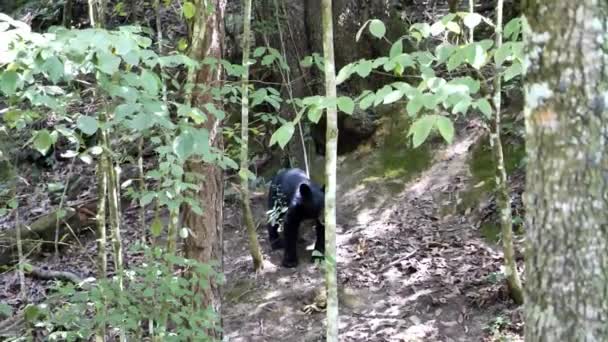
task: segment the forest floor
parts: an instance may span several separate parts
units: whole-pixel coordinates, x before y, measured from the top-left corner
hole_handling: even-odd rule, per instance
[[[502,254],[499,247],[484,237],[479,218],[492,209],[492,195],[486,195],[486,204],[481,200],[467,204],[463,200],[472,189],[482,187],[471,173],[470,161],[474,147],[480,144],[482,135],[479,126],[458,129],[459,135],[452,145],[430,143],[434,150],[424,152],[409,150],[401,143],[393,149],[398,155],[388,158],[385,154],[391,151],[389,142],[373,142],[348,155],[338,158],[338,220],[337,235],[341,341],[477,341],[520,340],[523,328],[520,309],[508,298],[501,270]],[[225,207],[224,268],[227,281],[223,293],[223,322],[226,336],[232,341],[262,341],[303,342],[324,340],[325,314],[321,312],[305,313],[302,308],[312,303],[323,286],[323,267],[310,262],[313,229],[302,229],[310,246],[301,246],[299,267],[292,269],[280,267],[282,251],[270,251],[263,223],[267,189],[258,189],[252,199],[256,221],[260,222],[258,234],[265,258],[263,271],[254,275],[239,204],[227,198]],[[54,258],[51,251],[29,261],[34,267],[72,272],[83,278],[95,276],[96,245],[93,234],[85,234]],[[0,301],[18,309],[26,303],[19,296],[19,280],[14,268],[0,273]],[[22,195],[25,202],[20,214],[24,223],[54,208],[43,189]],[[123,240],[128,249],[141,234],[137,221],[138,205],[125,206]],[[40,303],[50,294],[53,281],[26,277],[27,302]],[[377,163],[385,156],[384,166],[390,168],[396,156],[402,165],[416,165],[416,172],[389,171],[383,176],[377,176]],[[66,178],[66,167],[56,167],[53,172],[43,175],[40,184]],[[76,167],[72,172],[88,179],[94,176],[91,167]],[[83,189],[73,201],[78,202],[95,195],[94,189]],[[142,255],[128,252],[125,259],[128,266],[137,263]],[[0,222],[0,230],[11,229],[15,224],[8,217]],[[415,155],[425,153],[433,158],[421,164]],[[402,134],[404,128],[396,125],[394,131]],[[522,185],[521,178],[514,182]]]
[[[365,177],[365,168],[374,163],[375,154],[339,159],[338,176],[337,215],[338,273],[341,341],[469,341],[520,340],[523,329],[520,310],[508,297],[501,272],[502,256],[500,248],[483,237],[473,207],[458,214],[459,194],[474,186],[469,169],[470,150],[481,136],[478,129],[471,129],[451,145],[443,148],[433,154],[436,158],[425,170],[406,183],[374,177]],[[271,252],[263,224],[259,229],[260,242],[266,259],[263,272],[253,275],[246,236],[241,223],[239,205],[226,208],[225,245],[225,270],[228,282],[224,294],[224,326],[230,341],[324,341],[325,313],[304,313],[303,308],[312,302],[323,286],[323,268],[310,262],[313,234],[309,228],[308,253],[300,253],[300,263],[296,269],[287,269],[280,266],[282,250]],[[254,211],[260,222],[265,210],[265,194],[260,192],[253,200]],[[341,167],[358,160],[359,167],[353,173]]]

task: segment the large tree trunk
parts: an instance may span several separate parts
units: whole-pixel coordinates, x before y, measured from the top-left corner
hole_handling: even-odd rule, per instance
[[[608,78],[606,72],[606,56],[603,48],[606,38],[608,5],[606,1],[584,0],[579,1],[559,0],[555,1],[529,1],[525,10],[531,30],[528,40],[527,53],[530,63],[526,80],[526,124],[528,163],[526,199],[528,238],[526,269],[526,341],[608,341],[608,222],[608,114],[606,110],[605,87]]]
[[[204,212],[203,216],[198,216],[186,205],[183,211],[183,224],[194,232],[187,239],[185,245],[186,256],[204,263],[215,261],[220,262],[220,272],[222,268],[222,231],[223,217],[222,213],[223,195],[223,172],[217,165],[192,161],[187,163],[186,170],[204,176],[197,194]],[[194,0],[197,11],[193,24],[190,56],[198,61],[208,57],[222,59],[223,25],[223,16],[226,3],[225,0],[218,0],[210,1]],[[211,307],[221,318],[221,302],[220,285],[210,278],[210,287],[198,289],[199,293],[204,299],[204,304]],[[220,86],[222,72],[220,67],[210,67],[204,64],[195,77],[194,83],[212,86]],[[223,145],[220,122],[215,116],[209,114],[203,127],[209,131],[210,146],[221,149]],[[214,102],[212,96],[209,92],[194,92],[191,106],[201,108],[206,103]],[[208,333],[210,337],[221,340],[221,333],[210,329]],[[208,11],[203,4],[213,5],[213,11]],[[215,103],[216,107],[221,108],[221,103]]]

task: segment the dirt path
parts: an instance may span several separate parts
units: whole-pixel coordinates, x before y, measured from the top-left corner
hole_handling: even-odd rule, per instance
[[[363,180],[364,171],[339,174],[338,233],[338,256],[341,341],[478,341],[492,339],[487,327],[495,320],[509,315],[512,308],[501,282],[496,280],[501,264],[501,254],[486,244],[466,217],[439,214],[452,204],[451,198],[466,187],[469,178],[466,160],[469,148],[478,138],[478,133],[470,133],[441,152],[430,168],[408,183],[400,184],[384,180]],[[256,277],[252,275],[246,240],[240,224],[237,207],[227,209],[226,216],[231,223],[225,228],[225,270],[228,282],[225,292],[224,320],[226,335],[233,341],[324,341],[324,313],[308,315],[302,312],[302,307],[311,302],[322,285],[323,269],[308,262],[309,251],[296,269],[279,268],[282,251],[271,252],[262,226],[259,234],[266,259],[264,271]],[[264,212],[264,194],[259,194],[254,201],[254,210],[260,219]],[[361,170],[369,164],[364,157],[359,160]],[[311,234],[307,241],[313,242]]]

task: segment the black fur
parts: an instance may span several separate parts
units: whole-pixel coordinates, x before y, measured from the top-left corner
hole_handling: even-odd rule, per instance
[[[295,168],[281,170],[271,181],[268,198],[268,205],[269,213],[274,210],[274,214],[269,214],[268,232],[271,245],[273,249],[285,248],[282,265],[286,267],[297,267],[297,247],[299,226],[303,220],[312,219],[316,220],[316,240],[314,249],[324,254],[324,226],[319,219],[323,212],[324,202],[324,189],[310,180],[302,170]],[[283,240],[279,236],[278,231],[281,221],[283,225]]]

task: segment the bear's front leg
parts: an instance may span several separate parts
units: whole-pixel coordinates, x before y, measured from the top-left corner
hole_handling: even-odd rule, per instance
[[[312,258],[313,262],[317,259],[321,259],[321,261],[324,257],[325,249],[325,228],[321,221],[317,219],[316,222],[315,226],[316,236],[316,240],[314,250],[321,254],[322,255],[314,255],[317,253],[313,253]]]
[[[269,240],[271,247],[272,250],[275,250],[280,249],[284,247],[283,241],[280,236],[278,232],[279,224],[276,224],[268,223],[267,227],[268,231]]]
[[[282,263],[283,267],[296,267],[298,262],[297,257],[297,249],[298,233],[300,222],[298,218],[293,215],[288,214],[285,221],[284,226],[284,243],[285,247],[284,256]]]

